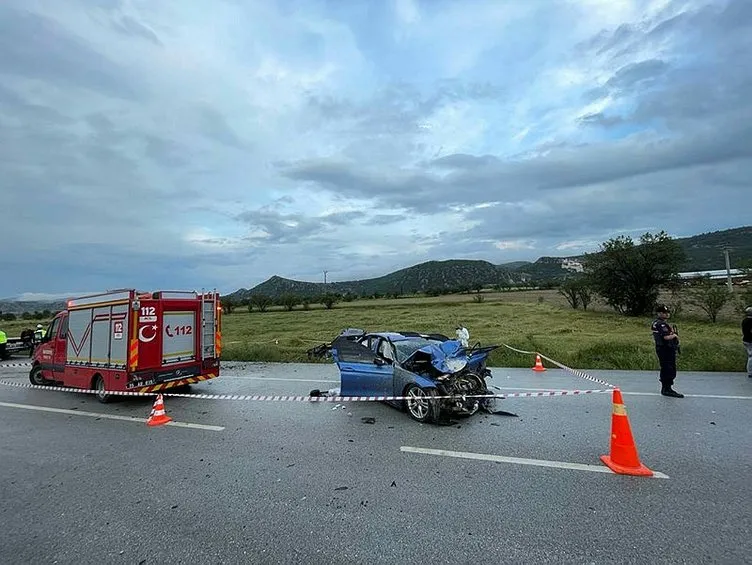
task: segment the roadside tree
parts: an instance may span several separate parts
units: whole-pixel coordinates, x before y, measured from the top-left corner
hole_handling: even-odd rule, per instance
[[[563,295],[573,309],[578,309],[581,305],[583,310],[587,310],[588,306],[592,301],[592,291],[587,280],[583,277],[574,277],[566,280],[559,286],[559,293]]]
[[[603,297],[606,303],[620,313],[631,316],[638,316],[650,314],[658,298],[661,287],[675,282],[678,278],[678,273],[685,259],[684,252],[680,245],[664,232],[656,234],[644,233],[637,245],[629,236],[619,236],[602,243],[599,252],[586,254],[585,263],[587,281],[594,292]]]
[[[732,299],[732,295],[725,283],[719,284],[706,276],[692,286],[688,292],[688,301],[692,304],[702,309],[708,316],[713,323],[715,323],[718,315],[725,305]]]
[[[253,294],[250,298],[250,303],[260,311],[258,312],[265,312],[269,306],[271,306],[273,301],[271,297],[263,294]]]
[[[284,306],[287,311],[293,311],[294,307],[301,303],[301,299],[295,294],[288,293],[281,296],[279,300],[280,305]]]

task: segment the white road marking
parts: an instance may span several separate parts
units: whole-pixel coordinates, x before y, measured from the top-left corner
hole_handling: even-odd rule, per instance
[[[405,452],[432,455],[478,460],[508,463],[575,470],[615,474],[611,469],[604,465],[593,465],[565,462],[530,459],[466,452],[413,447],[405,446],[401,446],[400,451]],[[653,478],[669,478],[668,476],[660,472],[654,471]]]
[[[693,394],[685,394],[685,397],[719,399],[752,400],[752,396],[717,395]],[[492,388],[497,390],[520,391],[543,392],[549,392],[563,389],[549,388],[533,388],[511,387],[498,387],[494,385]],[[624,396],[632,395],[633,396],[663,396],[659,393],[653,392],[630,392],[620,389]]]
[[[752,400],[752,396],[717,395],[693,394],[685,394],[685,397],[690,398],[724,399],[747,400]],[[623,395],[646,396],[661,396],[661,393],[635,392],[622,392]]]
[[[275,377],[242,376],[228,375],[221,375],[219,379],[251,380],[270,381],[293,382],[326,383],[339,384],[340,380],[326,379],[302,379]],[[685,394],[685,397],[719,399],[752,400],[752,396],[716,395],[694,394]],[[536,388],[514,387],[500,387],[493,385],[492,388],[498,390],[540,392],[548,392],[561,390],[565,387],[559,388]],[[622,389],[622,395],[645,396],[661,396],[660,393],[650,392],[629,392]]]
[[[129,416],[115,415],[75,410],[21,404],[0,402],[0,406],[14,408],[57,413],[71,415],[84,416],[115,420],[134,422],[146,423],[148,419]],[[184,422],[171,421],[164,425],[170,426],[213,431],[223,431],[225,427]]]

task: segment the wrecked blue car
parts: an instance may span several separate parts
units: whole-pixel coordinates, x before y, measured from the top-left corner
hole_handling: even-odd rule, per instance
[[[405,400],[385,400],[388,404],[406,411],[411,418],[420,422],[436,423],[453,415],[470,416],[481,410],[493,413],[494,396],[488,389],[486,381],[492,375],[486,364],[489,353],[500,346],[495,345],[483,347],[478,343],[470,347],[467,342],[467,330],[458,327],[458,340],[439,334],[426,334],[414,332],[368,332],[358,329],[343,330],[330,344],[324,344],[308,350],[309,359],[331,357],[339,368],[341,386],[332,393],[338,396],[390,396],[405,397]],[[488,395],[479,399],[477,395]],[[315,395],[321,391],[311,391]]]

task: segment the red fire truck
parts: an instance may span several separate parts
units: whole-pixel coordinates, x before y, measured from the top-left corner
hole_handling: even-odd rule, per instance
[[[50,324],[42,343],[35,350],[29,379],[34,385],[51,385],[96,390],[99,402],[107,402],[113,397],[107,391],[130,391],[147,392],[164,391],[218,377],[220,370],[221,336],[221,307],[218,292],[164,291],[142,293],[133,289],[124,289],[68,300],[66,309],[56,315]]]

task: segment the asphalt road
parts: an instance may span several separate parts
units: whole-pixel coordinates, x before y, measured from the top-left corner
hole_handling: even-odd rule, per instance
[[[476,415],[450,426],[419,425],[397,410],[379,403],[256,402],[165,397],[166,409],[172,420],[189,426],[145,426],[152,398],[123,398],[106,406],[87,395],[0,386],[0,563],[151,564],[172,563],[751,563],[750,523],[752,462],[752,381],[743,374],[680,373],[675,387],[688,396],[682,399],[660,397],[655,373],[594,371],[590,374],[621,387],[642,463],[669,478],[641,478],[594,471],[609,448],[611,394],[505,399],[498,406],[519,416]],[[331,365],[249,365],[226,362],[221,379],[193,387],[194,392],[225,394],[307,394],[311,389],[337,387],[337,369]],[[544,372],[498,368],[491,383],[511,393],[534,389],[603,389],[557,369]],[[0,368],[0,380],[28,384],[27,369]],[[528,463],[449,457],[460,453],[525,458]],[[419,449],[442,450],[443,455],[422,453]],[[584,470],[566,464],[588,465]]]

